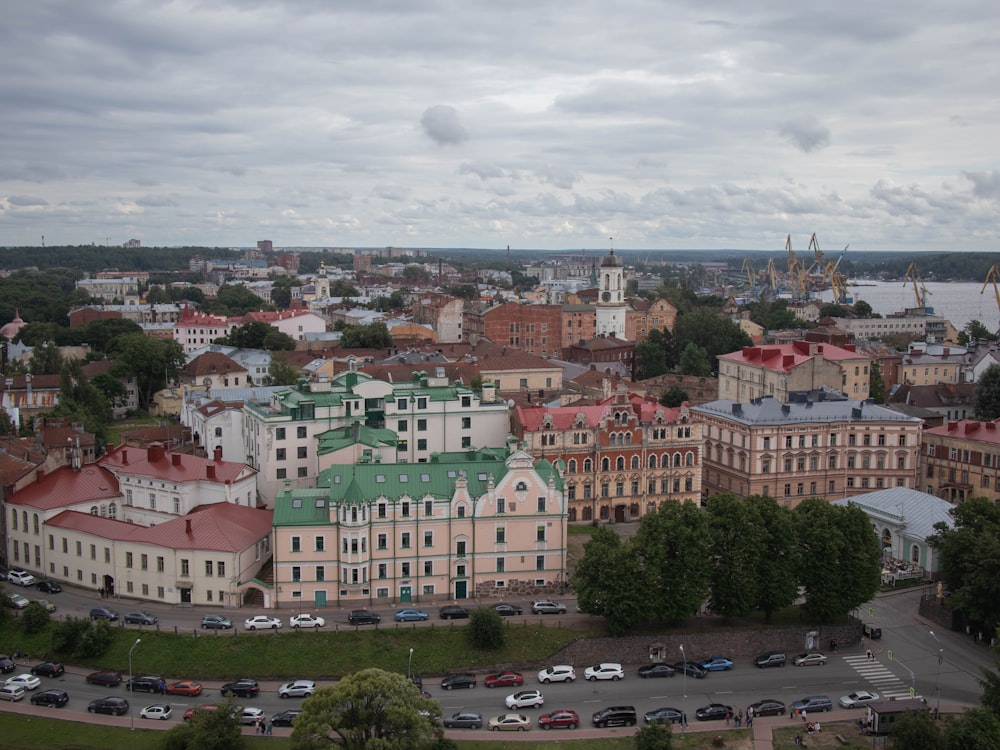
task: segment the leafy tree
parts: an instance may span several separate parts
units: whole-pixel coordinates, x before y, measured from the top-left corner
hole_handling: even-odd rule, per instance
[[[114,340],[112,347],[112,365],[111,374],[116,377],[132,376],[136,378],[140,409],[147,409],[155,392],[164,387],[168,378],[175,379],[185,362],[184,353],[180,344],[175,341],[149,337],[142,334],[129,334]]]
[[[641,587],[646,593],[646,604],[652,617],[662,622],[671,623],[685,620],[697,611],[708,595],[710,580],[710,562],[707,555],[710,544],[707,517],[696,504],[671,500],[665,502],[654,512],[644,516],[633,542],[641,572]]]
[[[61,343],[75,345],[88,344],[93,351],[103,354],[107,353],[110,343],[115,339],[120,336],[132,333],[143,333],[142,328],[134,321],[123,319],[98,319],[78,328],[68,329],[63,337]]]
[[[943,523],[936,524],[937,531],[927,540],[939,555],[943,581],[952,592],[952,605],[963,612],[975,628],[993,632],[1000,619],[1000,506],[985,498],[977,497],[953,507],[950,512],[954,520],[954,528],[950,529]]]
[[[995,341],[998,339],[998,333],[992,332],[979,320],[970,320],[966,325],[964,329],[970,340]]]
[[[28,368],[32,375],[51,375],[59,373],[63,363],[62,357],[56,344],[49,342],[45,342],[34,347],[31,353],[29,360]]]
[[[731,321],[710,310],[697,310],[681,315],[679,313],[673,333],[674,339],[688,343],[693,343],[703,348],[712,371],[715,371],[718,355],[736,351],[752,343],[748,335]]]
[[[864,319],[868,319],[873,317],[873,309],[869,303],[863,300],[857,300],[853,306],[853,314],[855,318]]]
[[[330,287],[330,295],[333,297],[356,297],[360,296],[359,290],[348,282],[338,279],[333,282]]]
[[[68,418],[72,422],[82,422],[86,430],[95,434],[98,445],[105,445],[107,441],[107,424],[111,418],[111,409],[108,401],[92,380],[84,375],[81,362],[77,360],[69,360],[63,366],[60,376],[60,402],[50,413],[55,416]]]
[[[273,327],[264,322],[256,321],[247,321],[231,329],[229,334],[216,340],[221,345],[252,349],[262,349],[264,339]]]
[[[167,304],[171,302],[171,299],[169,294],[163,286],[151,285],[148,290],[146,295],[145,302],[150,305],[159,304]]]
[[[642,726],[634,736],[636,750],[672,750],[672,741],[673,735],[670,726],[657,723],[653,723]]]
[[[659,346],[663,353],[664,363],[667,369],[671,370],[677,366],[679,362],[679,344],[677,339],[669,329],[651,329],[648,339],[648,343],[655,344]]]
[[[680,370],[682,374],[686,375],[706,377],[710,375],[712,371],[712,366],[709,361],[707,351],[693,342],[688,342],[681,351],[680,358]]]
[[[470,620],[466,633],[473,647],[482,650],[497,650],[503,647],[506,641],[506,632],[500,614],[491,608],[478,607],[470,612]]]
[[[1000,365],[992,364],[985,370],[976,384],[973,402],[974,412],[978,420],[987,421],[992,421],[1000,417]]]
[[[721,615],[725,620],[750,614],[756,606],[761,555],[765,552],[764,543],[766,531],[763,527],[755,506],[730,493],[724,493],[709,498],[706,509],[708,515],[711,544],[710,554],[711,568],[711,594],[709,598],[709,605],[712,611]]]
[[[296,384],[300,376],[299,370],[289,363],[286,355],[276,354],[272,356],[267,375],[264,385],[274,386],[277,385],[292,385]]]
[[[575,569],[572,580],[580,609],[586,613],[605,616],[611,635],[619,636],[648,617],[640,581],[642,574],[632,541],[623,542],[617,534],[606,527],[598,527],[591,539],[584,545],[584,554]]]
[[[659,403],[670,408],[675,408],[681,406],[685,401],[689,401],[689,397],[686,391],[675,385],[662,394],[659,400]]]
[[[106,373],[102,373],[91,379],[91,383],[101,394],[112,408],[123,405],[126,401],[127,395],[125,387],[120,380]]]
[[[892,727],[892,747],[896,750],[945,750],[945,738],[930,712],[926,711],[910,711],[897,718]]]
[[[51,643],[54,652],[61,654],[67,654],[75,658],[86,659],[95,659],[103,655],[113,643],[113,636],[110,625],[104,620],[94,621],[70,616],[65,620],[56,622],[52,630]]]
[[[340,346],[344,348],[363,348],[382,349],[389,348],[392,344],[392,338],[385,323],[378,321],[367,325],[358,325],[348,324],[341,329],[342,335]]]
[[[290,351],[295,349],[296,344],[294,339],[289,335],[269,325],[270,330],[265,336],[262,344],[262,348],[269,351]]]
[[[850,317],[849,312],[846,308],[841,305],[834,303],[825,303],[820,309],[820,318],[826,317],[843,318]]]
[[[332,686],[318,688],[311,698],[302,704],[303,711],[295,720],[291,743],[294,750],[310,750],[328,747],[331,743],[349,750],[416,750],[442,733],[433,718],[442,712],[437,701],[422,697],[416,686],[403,675],[372,668],[348,675]]]
[[[751,496],[744,501],[754,506],[765,533],[758,571],[757,596],[756,606],[764,612],[765,623],[770,624],[774,612],[792,604],[798,596],[798,558],[796,521],[792,511],[780,505],[772,496]]]
[[[33,601],[28,604],[23,611],[21,615],[21,628],[27,634],[34,634],[42,631],[48,626],[50,619],[49,612],[41,605],[37,602]]]
[[[428,283],[431,279],[431,274],[427,269],[419,265],[408,265],[403,268],[402,278],[411,284],[423,284]]]
[[[992,750],[1000,746],[1000,718],[985,708],[977,707],[966,710],[960,717],[947,717],[945,721],[945,750]]]
[[[882,377],[880,367],[877,360],[873,360],[870,372],[870,381],[869,394],[876,404],[884,404],[886,399],[886,391],[885,382]]]
[[[799,536],[799,580],[806,590],[806,600],[803,610],[806,615],[820,623],[829,622],[871,599],[877,591],[880,583],[881,551],[866,513],[856,506],[834,506],[819,498],[807,498],[795,510],[798,520]]]
[[[216,299],[211,305],[211,310],[217,313],[235,317],[244,316],[247,312],[264,309],[273,309],[273,306],[269,306],[258,296],[242,285],[230,285],[224,284],[218,290]]]
[[[479,298],[479,292],[476,286],[472,284],[459,284],[447,287],[447,293],[457,298],[469,300],[475,300]]]
[[[638,364],[636,375],[636,379],[640,381],[666,373],[668,369],[665,359],[665,352],[659,344],[648,341],[636,345],[634,354]]]
[[[241,709],[233,697],[227,697],[216,711],[195,710],[190,721],[186,721],[167,732],[163,744],[164,750],[239,750],[246,747],[246,741],[242,735],[240,720]]]

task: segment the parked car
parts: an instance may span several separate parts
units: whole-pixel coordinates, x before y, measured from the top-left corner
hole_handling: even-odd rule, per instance
[[[316,684],[313,680],[302,679],[282,684],[278,689],[279,698],[285,699],[293,697],[309,697],[315,692]]]
[[[34,694],[30,698],[31,704],[53,707],[63,707],[68,703],[69,697],[67,691],[56,689],[48,689]]]
[[[447,605],[439,608],[439,615],[441,619],[449,620],[456,619],[465,619],[469,618],[469,612],[465,607],[458,605]]]
[[[828,696],[824,695],[812,695],[796,701],[791,704],[790,709],[792,713],[804,711],[808,712],[825,711],[831,711],[833,707],[832,702]]]
[[[290,617],[290,626],[293,628],[317,628],[325,626],[325,619],[321,617],[306,613]]]
[[[446,690],[450,690],[458,688],[466,688],[470,689],[475,687],[477,682],[476,674],[468,673],[459,673],[447,676],[442,680],[441,685],[442,689]]]
[[[655,709],[644,714],[644,719],[645,723],[664,723],[677,724],[682,723],[684,719],[684,715],[681,710],[671,707],[663,707]]]
[[[481,714],[469,711],[461,711],[443,719],[443,724],[445,728],[465,728],[478,729],[483,726],[483,718]]]
[[[786,656],[783,652],[777,651],[768,651],[761,654],[755,658],[754,663],[758,668],[779,667],[784,667],[786,662]]]
[[[246,619],[244,625],[246,630],[267,629],[280,629],[284,623],[278,618],[272,617],[265,615],[258,615]]]
[[[30,602],[27,598],[16,592],[9,592],[8,597],[15,609],[23,609],[27,607]]]
[[[579,716],[575,711],[567,709],[562,709],[543,714],[538,719],[538,726],[543,729],[559,728],[574,729],[578,727],[580,723]]]
[[[92,620],[104,619],[113,622],[117,621],[119,617],[118,613],[110,608],[102,607],[93,607],[90,611],[89,615]]]
[[[827,658],[824,654],[817,652],[806,652],[798,655],[793,658],[793,665],[798,666],[825,665],[827,662]]]
[[[489,729],[492,731],[526,731],[530,729],[531,725],[531,720],[524,715],[509,713],[494,717],[489,720]]]
[[[673,667],[677,673],[683,674],[698,679],[702,679],[706,677],[708,673],[698,663],[690,661],[685,662],[681,661],[674,664]]]
[[[522,609],[521,607],[505,603],[501,603],[494,606],[494,610],[501,616],[516,616],[522,614]]]
[[[484,684],[486,688],[505,687],[518,687],[524,684],[523,676],[519,673],[514,671],[503,671],[501,672],[488,675],[484,678]]]
[[[539,681],[543,684],[547,684],[551,682],[573,682],[576,678],[575,669],[569,665],[556,665],[554,666],[545,668],[539,671],[537,676]]]
[[[364,609],[353,610],[349,613],[348,622],[353,625],[378,624],[381,620],[381,616]]]
[[[38,590],[44,593],[51,594],[60,593],[62,590],[61,585],[54,581],[45,580],[37,583],[36,586]]]
[[[509,695],[505,698],[505,704],[508,709],[539,708],[544,704],[544,698],[539,690],[533,689],[522,691]]]
[[[16,670],[16,664],[9,656],[0,656],[0,674],[5,674],[10,673]]]
[[[134,677],[126,681],[125,687],[127,691],[134,692],[139,691],[151,693],[159,691],[159,686],[162,679],[159,675],[147,675]]]
[[[57,677],[65,672],[64,666],[58,662],[42,662],[32,667],[30,671],[34,675],[50,677]]]
[[[203,690],[202,684],[198,682],[190,680],[172,682],[165,687],[165,693],[169,695],[175,695],[192,697],[196,697],[202,694]]]
[[[296,717],[302,713],[302,709],[290,709],[274,715],[271,719],[273,726],[291,727]]]
[[[589,681],[604,680],[608,680],[617,681],[623,678],[624,674],[621,664],[617,663],[603,663],[585,668],[585,679]]]
[[[717,703],[713,703],[705,706],[701,707],[696,710],[696,718],[700,721],[723,719],[734,711],[731,706]]]
[[[171,718],[172,714],[172,709],[170,705],[166,704],[155,704],[144,707],[140,712],[140,718],[158,720],[167,720]]]
[[[19,685],[26,690],[31,691],[37,689],[41,683],[40,679],[36,675],[29,673],[23,673],[6,679],[5,684],[8,685]]]
[[[200,624],[202,629],[231,629],[233,626],[231,619],[217,615],[204,615]]]
[[[239,680],[225,684],[221,688],[221,694],[225,696],[232,695],[243,697],[256,697],[259,693],[259,685],[255,679],[244,678]]]
[[[157,617],[149,613],[141,611],[127,613],[124,617],[125,624],[154,625],[159,621]]]
[[[664,663],[652,663],[641,666],[638,671],[639,678],[660,678],[673,677],[676,675],[676,671],[671,665]]]
[[[399,622],[424,621],[429,619],[428,613],[410,608],[397,611],[394,616],[394,621]]]
[[[213,711],[218,710],[219,706],[215,704],[203,704],[201,705],[191,707],[186,710],[183,716],[183,721],[190,721],[196,711]]]
[[[109,687],[116,687],[122,683],[122,676],[121,672],[107,671],[98,671],[88,675],[85,679],[88,684],[99,685]]]
[[[532,612],[536,614],[565,614],[567,610],[565,605],[548,600],[536,600],[531,603]]]
[[[22,700],[27,692],[23,686],[19,685],[4,685],[0,687],[0,699],[14,702]]]
[[[732,669],[734,664],[730,658],[718,656],[714,656],[702,660],[697,663],[706,671],[727,671]]]
[[[40,605],[47,612],[51,613],[55,612],[57,608],[56,605],[49,601],[48,599],[43,598],[36,600],[36,603]]]
[[[11,583],[22,586],[32,586],[36,584],[36,580],[34,576],[26,571],[19,569],[10,569],[7,574],[7,580]]]
[[[611,726],[634,726],[637,722],[637,714],[634,706],[613,706],[601,710],[593,714],[592,719],[593,725],[599,728],[605,728]]]
[[[123,715],[129,712],[129,704],[127,700],[120,697],[110,696],[91,701],[88,705],[88,712],[116,715]]]
[[[844,696],[839,699],[839,705],[844,708],[849,708],[862,707],[867,704],[879,700],[879,695],[875,692],[860,690]]]
[[[254,725],[263,719],[264,713],[262,709],[254,707],[245,707],[241,709],[239,716],[241,725]]]
[[[872,640],[879,640],[882,636],[882,631],[880,627],[871,623],[865,623],[863,626],[863,635]]]
[[[783,716],[786,710],[785,703],[772,699],[763,699],[752,704],[747,709],[753,708],[754,716],[772,716],[779,715]]]

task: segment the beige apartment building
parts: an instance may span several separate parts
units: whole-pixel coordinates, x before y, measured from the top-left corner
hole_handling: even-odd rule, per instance
[[[963,419],[925,430],[923,434],[922,463],[922,487],[926,492],[954,503],[960,503],[975,497],[984,497],[996,502],[1000,499],[1000,420],[987,422]]]
[[[898,487],[917,488],[922,420],[860,400],[827,400],[821,392],[816,400],[796,396],[796,400],[785,404],[769,396],[743,403],[730,400],[720,400],[691,408],[693,420],[702,423],[705,437],[703,488],[706,497],[726,491],[742,496],[769,495],[791,508],[809,496],[835,500],[861,491]]]

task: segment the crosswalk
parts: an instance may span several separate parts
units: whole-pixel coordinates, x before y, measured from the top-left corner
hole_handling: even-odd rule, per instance
[[[896,675],[880,662],[878,658],[871,660],[864,654],[845,656],[843,658],[859,675],[873,686],[873,690],[878,693],[881,699],[902,698],[910,698],[910,684]],[[919,694],[912,697],[921,698]]]

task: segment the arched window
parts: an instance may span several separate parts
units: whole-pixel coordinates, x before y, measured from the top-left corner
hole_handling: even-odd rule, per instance
[[[99,515],[99,509],[97,505],[93,505],[90,510],[90,514],[95,516]]]
[[[616,460],[616,470],[624,470],[625,466],[625,460],[623,456],[619,456]]]
[[[606,472],[610,470],[610,459],[607,457],[603,457],[601,464],[601,470]]]
[[[521,481],[517,483],[516,487],[516,491],[523,492],[527,490],[527,485],[525,482]]]
[[[215,430],[215,437],[222,437],[222,428],[220,427],[216,427]]]
[[[576,459],[569,459],[567,466],[567,473],[577,473],[577,463]]]
[[[631,459],[631,469],[635,470],[640,467],[640,459],[638,455],[633,455]]]
[[[687,452],[685,455],[685,466],[694,466],[694,456],[693,452]]]
[[[915,563],[919,563],[919,547],[917,544],[913,544],[911,548],[911,562]]]
[[[680,453],[676,453],[673,457],[673,467],[681,467],[681,458],[682,458]],[[721,458],[721,451],[720,453],[720,460]]]
[[[117,514],[117,507],[116,503],[111,502],[108,507],[108,518],[115,519]]]
[[[654,469],[657,468],[657,456],[654,454],[650,454],[648,460],[648,468]]]
[[[625,435],[625,444],[631,444],[632,435],[631,432],[626,432]]]
[[[583,469],[584,473],[591,473],[593,470],[593,465],[592,460],[588,458],[584,460]]]

